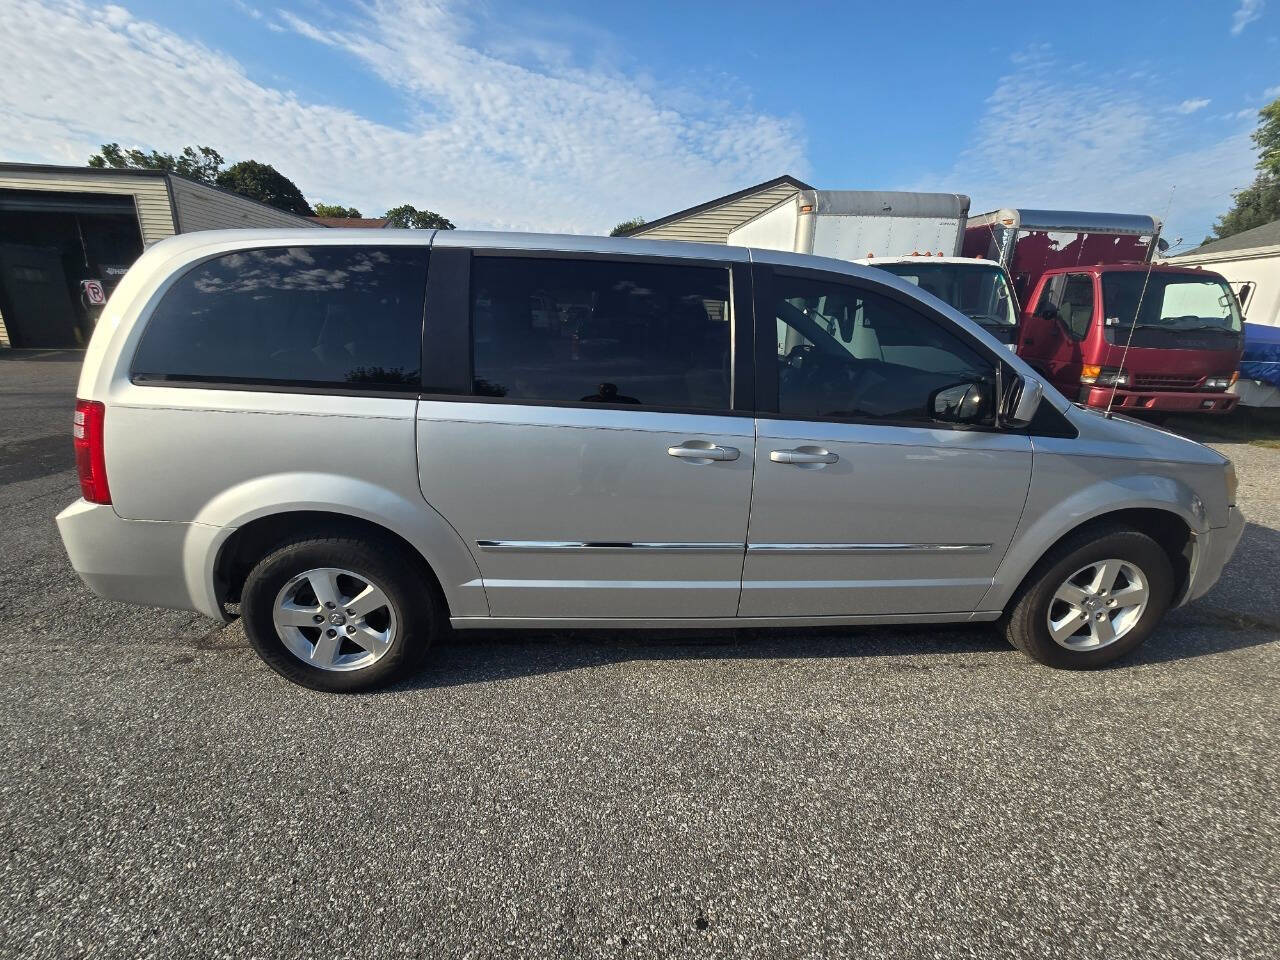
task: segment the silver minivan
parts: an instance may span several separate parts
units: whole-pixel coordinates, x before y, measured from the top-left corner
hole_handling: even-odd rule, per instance
[[[1234,470],[1220,454],[1170,433],[1075,407],[974,322],[892,274],[840,261],[753,249],[642,240],[468,232],[320,230],[194,232],[153,245],[120,282],[94,332],[79,382],[74,431],[82,496],[57,518],[74,569],[102,597],[244,619],[246,634],[267,664],[295,682],[336,692],[370,688],[406,675],[446,628],[701,628],[997,621],[1011,643],[1035,660],[1057,667],[1096,668],[1128,653],[1149,636],[1167,608],[1199,597],[1215,583],[1242,533]]]

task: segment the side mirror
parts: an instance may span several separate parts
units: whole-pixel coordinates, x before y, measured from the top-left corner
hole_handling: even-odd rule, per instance
[[[1044,386],[1037,379],[1018,377],[1007,394],[1003,405],[1004,409],[1001,421],[1002,426],[1017,428],[1025,427],[1033,420],[1044,394]]]
[[[1035,310],[1035,316],[1045,319],[1050,320],[1056,319],[1060,317],[1060,311],[1056,306],[1050,303],[1043,303]]]
[[[946,387],[933,392],[930,397],[930,407],[933,419],[949,423],[970,424],[982,421],[988,414],[988,387],[978,382],[965,382]]]

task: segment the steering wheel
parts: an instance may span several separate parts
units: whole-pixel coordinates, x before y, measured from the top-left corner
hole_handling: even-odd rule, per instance
[[[804,361],[813,354],[816,348],[813,344],[806,343],[802,344],[798,344],[789,351],[784,359],[785,365],[792,369],[797,369],[804,365]]]

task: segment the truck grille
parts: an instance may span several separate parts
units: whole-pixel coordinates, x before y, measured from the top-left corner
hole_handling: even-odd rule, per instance
[[[1134,374],[1133,379],[1133,387],[1137,389],[1160,390],[1192,390],[1200,386],[1203,378],[1197,376],[1158,374]]]

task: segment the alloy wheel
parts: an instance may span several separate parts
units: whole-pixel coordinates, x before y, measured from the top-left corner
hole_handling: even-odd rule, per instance
[[[1069,650],[1082,652],[1100,649],[1119,641],[1139,622],[1147,606],[1150,590],[1142,571],[1133,562],[1117,559],[1108,559],[1095,562],[1081,568],[1065,580],[1053,595],[1047,615],[1048,630],[1055,643]]]
[[[350,671],[363,669],[375,663],[390,650],[397,637],[398,623],[395,609],[384,590],[366,577],[342,568],[324,567],[307,570],[290,579],[276,595],[272,612],[276,632],[288,650],[307,664],[328,671]]]

